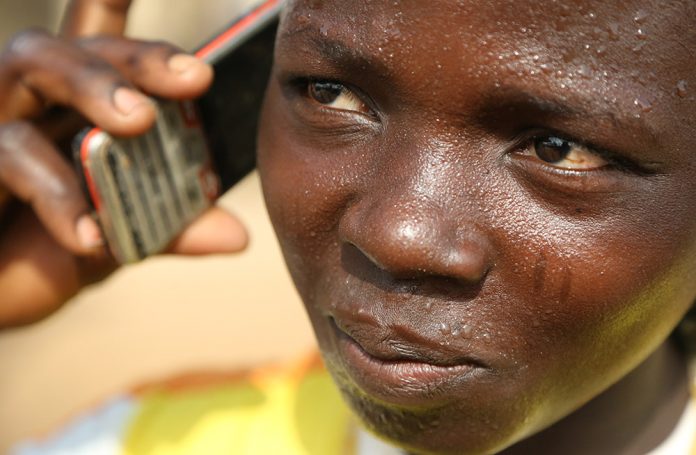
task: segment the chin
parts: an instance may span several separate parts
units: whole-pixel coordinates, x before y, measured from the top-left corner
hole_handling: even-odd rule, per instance
[[[517,425],[513,422],[493,422],[482,415],[470,414],[463,420],[459,418],[452,418],[443,410],[420,412],[393,408],[376,403],[365,397],[352,395],[346,399],[366,429],[378,437],[410,454],[433,454],[442,455],[446,454],[471,455],[497,453],[516,441]]]
[[[419,455],[442,454],[472,455],[497,453],[523,438],[529,431],[530,422],[529,409],[520,403],[513,403],[499,397],[487,400],[491,406],[481,407],[479,400],[463,401],[432,407],[399,406],[370,395],[355,385],[353,381],[340,371],[333,371],[329,368],[344,398],[364,427],[379,438],[396,447],[403,449],[406,453]]]

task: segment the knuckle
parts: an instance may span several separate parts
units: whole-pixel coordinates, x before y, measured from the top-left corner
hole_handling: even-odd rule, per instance
[[[146,47],[150,52],[166,56],[177,53],[183,52],[181,48],[171,43],[164,41],[152,41],[148,42]]]
[[[93,88],[105,86],[109,88],[109,94],[112,87],[124,85],[128,85],[119,71],[107,62],[99,58],[93,57],[88,57],[81,62],[79,69],[70,73],[67,82],[72,90],[79,98],[89,93],[94,94]]]
[[[36,194],[34,202],[38,205],[52,207],[61,207],[65,204],[63,202],[67,201],[71,198],[71,194],[70,190],[63,180],[54,174],[47,176],[42,185],[42,191]]]
[[[104,48],[116,40],[122,39],[107,35],[90,35],[88,36],[81,36],[73,38],[73,42],[78,46],[88,51],[94,52],[95,51],[99,52]]]
[[[176,47],[166,42],[133,40],[120,37],[104,36],[80,38],[77,43],[86,53],[97,56],[105,62],[111,62],[115,68],[120,68],[128,74],[135,74],[147,70],[153,60],[163,59],[178,51]]]
[[[3,54],[3,60],[11,62],[22,61],[31,56],[36,55],[45,44],[54,38],[46,31],[38,28],[31,28],[19,32],[11,37]]]
[[[13,152],[18,152],[31,140],[32,136],[36,134],[35,128],[30,123],[22,121],[13,121],[0,125],[0,161],[3,156]]]
[[[37,182],[37,189],[31,202],[34,205],[64,212],[71,212],[70,207],[80,206],[81,197],[80,188],[73,173],[67,172],[62,169],[48,168],[41,173],[41,183]]]
[[[101,75],[114,77],[118,77],[119,74],[115,68],[106,61],[96,57],[88,57],[83,61],[80,69],[83,77],[93,77],[97,75]]]
[[[45,204],[49,202],[63,205],[79,196],[80,188],[78,180],[70,166],[64,164],[58,155],[50,156],[42,145],[44,141],[39,131],[30,123],[22,121],[15,121],[0,125],[0,180],[23,180],[25,185],[35,188],[24,195],[33,203]]]
[[[142,69],[146,67],[145,63],[157,59],[163,61],[167,60],[171,56],[177,53],[182,52],[179,48],[172,44],[164,41],[149,41],[147,42],[141,42],[134,52],[129,56],[128,61],[129,66],[138,69]]]

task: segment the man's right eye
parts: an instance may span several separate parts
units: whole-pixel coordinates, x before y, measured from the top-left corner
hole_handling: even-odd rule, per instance
[[[327,81],[308,81],[306,96],[311,100],[327,108],[349,112],[353,112],[365,115],[373,115],[372,109],[357,95],[351,90],[345,86],[339,83]]]

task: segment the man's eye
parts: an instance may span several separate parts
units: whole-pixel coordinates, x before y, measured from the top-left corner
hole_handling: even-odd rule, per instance
[[[343,85],[335,82],[315,81],[310,81],[307,86],[307,96],[312,100],[328,108],[371,115],[372,111],[355,93]]]
[[[555,167],[570,170],[591,170],[605,167],[610,164],[607,160],[603,158],[589,148],[578,143],[557,137],[549,136],[535,138],[533,145],[533,150],[529,150],[524,154],[535,157]]]

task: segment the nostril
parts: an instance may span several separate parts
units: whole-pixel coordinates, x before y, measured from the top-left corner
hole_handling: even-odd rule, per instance
[[[384,281],[384,271],[383,267],[367,254],[353,243],[346,242],[341,245],[341,262],[344,269],[350,274],[359,278],[364,281]]]
[[[348,243],[346,246],[347,254],[345,255],[349,258],[353,258],[355,263],[359,263],[364,267],[371,268],[369,267],[376,268],[382,270],[387,268],[382,264],[374,257],[370,255],[370,254],[354,244]]]
[[[393,282],[404,282],[421,279],[426,277],[439,279],[444,282],[478,283],[482,281],[489,272],[490,266],[486,249],[479,245],[472,243],[460,244],[458,248],[430,248],[420,243],[418,247],[402,245],[402,248],[395,248],[380,244],[370,244],[360,246],[351,242],[343,242],[341,253],[343,267],[350,273],[368,281]]]
[[[369,283],[381,289],[389,292],[433,296],[444,296],[457,300],[470,300],[476,297],[482,289],[488,270],[481,272],[479,280],[464,279],[460,276],[456,276],[455,268],[451,269],[449,274],[441,274],[429,273],[424,270],[414,270],[402,269],[398,274],[391,269],[383,268],[367,256],[362,249],[351,243],[343,243],[341,249],[341,262],[346,273],[364,282]]]
[[[490,264],[488,252],[484,242],[466,241],[466,246],[462,246],[450,250],[449,256],[444,266],[447,271],[447,276],[468,282],[479,282],[483,280],[490,270]]]

